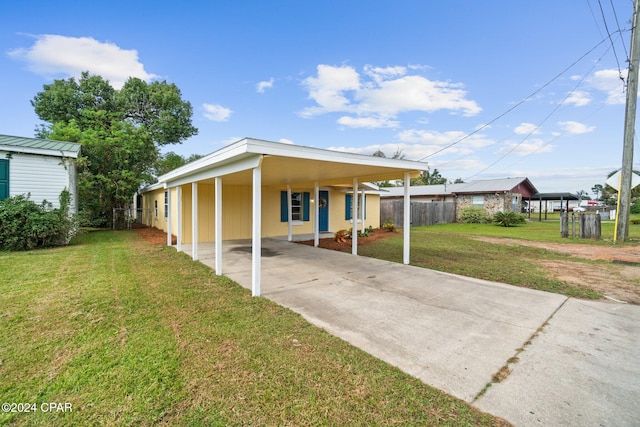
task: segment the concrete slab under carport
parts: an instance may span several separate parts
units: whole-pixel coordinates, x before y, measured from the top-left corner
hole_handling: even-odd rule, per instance
[[[399,264],[301,245],[277,239],[263,239],[262,276],[262,295],[301,314],[312,323],[433,386],[469,402],[491,381],[493,375],[514,355],[566,300],[564,296],[546,293]],[[223,274],[248,289],[251,284],[251,264],[250,241],[224,241]],[[213,245],[200,243],[199,248],[199,261],[214,268],[215,260]]]

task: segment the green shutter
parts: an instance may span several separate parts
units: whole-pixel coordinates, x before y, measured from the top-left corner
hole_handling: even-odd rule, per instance
[[[351,220],[352,218],[352,195],[350,194],[346,194],[345,197],[345,219],[347,220]]]
[[[310,219],[310,193],[308,192],[304,192],[303,195],[303,221],[309,221]]]
[[[0,159],[0,200],[2,200],[9,197],[9,159]]]
[[[281,217],[280,221],[283,222],[288,222],[288,210],[287,195],[287,191],[281,191]]]

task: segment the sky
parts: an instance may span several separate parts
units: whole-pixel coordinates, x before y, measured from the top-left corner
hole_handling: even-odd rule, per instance
[[[594,184],[604,184],[608,174],[622,166],[627,69],[631,34],[632,0],[530,1],[324,0],[220,1],[119,1],[99,2],[21,0],[0,5],[0,134],[32,137],[39,121],[29,101],[55,79],[77,78],[83,70],[105,77],[117,90],[130,77],[176,84],[193,108],[193,123],[199,134],[165,149],[183,155],[211,153],[244,137],[364,154],[382,151],[389,157],[400,150],[405,159],[425,161],[450,181],[528,177],[539,192],[590,192]],[[640,169],[639,144],[635,141],[634,169]]]

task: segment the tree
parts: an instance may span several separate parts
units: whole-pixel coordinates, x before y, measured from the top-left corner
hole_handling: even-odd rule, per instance
[[[576,196],[577,196],[579,200],[590,200],[590,195],[589,197],[587,191],[583,190],[578,190],[580,191],[576,191]]]
[[[595,184],[591,189],[592,193],[595,195],[595,199],[598,200],[599,200],[599,196],[603,193],[603,189],[604,189],[603,185],[599,184]]]
[[[447,179],[443,177],[436,167],[432,172],[430,168],[427,170],[421,172],[420,176],[411,180],[411,185],[434,185],[445,184],[447,183]]]
[[[127,208],[140,185],[153,181],[153,173],[158,164],[161,146],[179,142],[198,133],[191,123],[192,109],[190,103],[182,100],[180,92],[175,85],[164,82],[155,82],[148,84],[140,79],[130,78],[120,90],[115,90],[102,77],[83,72],[80,79],[55,80],[53,84],[44,85],[44,90],[34,97],[32,104],[37,115],[44,123],[35,131],[39,137],[77,142],[82,144],[81,156],[78,160],[78,198],[80,213],[86,224],[101,225],[107,224],[112,208]]]
[[[204,157],[203,155],[193,154],[186,158],[171,151],[159,156],[154,170],[156,177],[167,173],[177,168],[194,161]]]

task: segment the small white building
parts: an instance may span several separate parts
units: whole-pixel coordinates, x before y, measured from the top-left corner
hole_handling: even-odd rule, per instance
[[[6,198],[29,193],[32,201],[39,204],[44,200],[51,203],[54,208],[59,207],[59,196],[65,188],[71,193],[71,202],[70,213],[77,213],[77,184],[76,161],[80,153],[81,145],[77,143],[47,140],[42,139],[0,135],[0,200]]]

